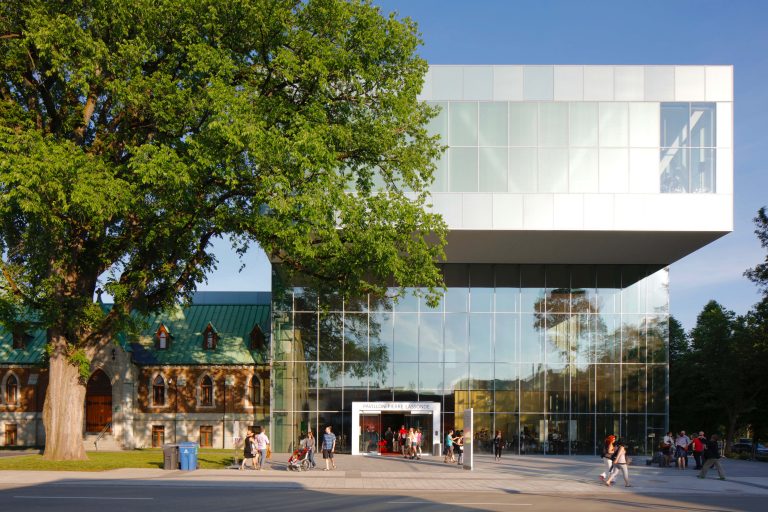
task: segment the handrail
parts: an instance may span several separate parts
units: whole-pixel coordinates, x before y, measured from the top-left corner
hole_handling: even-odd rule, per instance
[[[108,422],[103,428],[98,435],[95,441],[94,440],[94,445],[97,452],[98,450],[98,443],[106,434],[109,430],[111,430],[112,423]]]

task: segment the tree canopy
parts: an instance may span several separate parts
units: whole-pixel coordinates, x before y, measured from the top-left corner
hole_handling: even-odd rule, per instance
[[[52,357],[86,360],[122,328],[132,311],[154,312],[190,295],[216,263],[210,244],[215,237],[230,237],[236,250],[243,251],[256,242],[273,261],[349,292],[378,291],[390,277],[397,285],[428,287],[434,293],[443,283],[434,262],[442,258],[446,227],[439,216],[429,213],[427,189],[441,145],[424,128],[435,111],[416,100],[428,65],[415,53],[421,42],[414,22],[383,14],[366,0],[73,0],[7,0],[0,4],[0,317],[6,325],[23,320],[49,329]],[[92,301],[98,287],[114,296],[115,307],[107,314]]]
[[[420,43],[413,22],[384,17],[366,2],[261,0],[233,2],[125,1],[4,2],[0,12],[0,174],[3,266],[2,301],[40,311],[46,324],[67,321],[69,330],[108,331],[91,302],[99,276],[109,273],[101,286],[115,297],[115,313],[156,310],[190,294],[216,262],[209,248],[213,237],[231,235],[239,250],[256,241],[274,261],[354,290],[391,274],[398,284],[436,286],[441,282],[432,262],[441,256],[443,224],[436,216],[424,213],[425,191],[439,146],[423,129],[432,112],[416,100],[427,64],[413,53]]]
[[[725,431],[729,445],[738,434],[750,431],[755,439],[768,435],[768,410],[763,399],[768,389],[768,376],[763,365],[768,355],[768,252],[765,261],[746,271],[744,275],[757,284],[763,294],[763,299],[744,315],[737,315],[713,300],[707,303],[698,317],[696,324],[687,337],[678,322],[670,318],[670,421],[674,428],[703,429],[708,432]],[[755,218],[755,232],[763,248],[768,250],[768,219],[765,208],[761,208]]]

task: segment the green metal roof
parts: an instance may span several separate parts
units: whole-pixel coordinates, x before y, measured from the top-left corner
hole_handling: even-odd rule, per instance
[[[13,334],[0,327],[0,364],[29,365],[33,365],[40,364],[45,351],[46,339],[46,331],[40,330],[30,333],[30,338],[27,339],[23,349],[13,349]]]
[[[267,298],[259,297],[261,304],[246,304],[234,299],[231,304],[211,304],[207,301],[184,308],[179,306],[167,312],[151,316],[147,319],[145,328],[137,335],[118,334],[117,340],[132,356],[134,362],[139,365],[248,365],[267,362],[270,324],[270,306]],[[41,364],[47,335],[44,330],[32,332],[23,349],[12,349],[12,334],[0,327],[0,364]],[[215,326],[218,337],[217,349],[213,350],[203,350],[203,332],[209,323]],[[171,336],[169,348],[165,350],[155,349],[155,335],[161,323],[166,327]],[[251,350],[250,334],[257,324],[265,335],[265,346],[263,351]],[[226,294],[221,294],[217,299],[226,301]]]
[[[187,365],[191,364],[232,365],[263,363],[267,362],[270,305],[254,305],[232,304],[230,305],[193,305],[186,308],[178,307],[171,311],[150,317],[148,321],[148,328],[140,335],[130,339],[134,362],[140,365]],[[218,337],[217,349],[213,350],[203,350],[203,332],[209,323],[215,326]],[[250,334],[257,324],[265,335],[265,351],[250,350]],[[168,349],[161,350],[155,348],[155,335],[161,323],[166,327],[171,337]]]

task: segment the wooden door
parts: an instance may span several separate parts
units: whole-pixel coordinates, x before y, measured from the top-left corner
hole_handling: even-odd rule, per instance
[[[96,370],[88,381],[86,389],[86,432],[95,433],[101,432],[112,420],[112,387],[109,379],[105,373],[100,370]],[[111,428],[107,431],[111,432]]]
[[[112,401],[111,396],[90,396],[86,398],[86,432],[101,432],[107,424],[111,423]],[[108,431],[111,431],[111,427]]]

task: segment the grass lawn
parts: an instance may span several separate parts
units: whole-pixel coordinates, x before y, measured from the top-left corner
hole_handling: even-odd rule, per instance
[[[89,461],[77,461],[55,462],[43,460],[42,455],[25,455],[10,457],[0,457],[0,470],[33,470],[56,471],[100,471],[123,468],[163,468],[163,453],[161,449],[144,449],[131,451],[115,452],[87,452]],[[232,463],[233,455],[233,450],[202,449],[198,454],[198,461],[200,469],[224,469]]]

